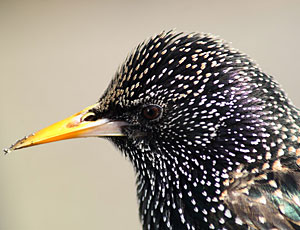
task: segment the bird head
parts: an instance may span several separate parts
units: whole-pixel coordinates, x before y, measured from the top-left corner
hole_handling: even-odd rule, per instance
[[[132,158],[132,153],[137,150],[144,151],[149,150],[152,154],[151,158],[169,150],[158,149],[162,146],[169,146],[173,149],[178,148],[182,150],[195,147],[197,150],[208,147],[218,137],[220,128],[238,109],[246,99],[257,104],[255,99],[247,97],[253,89],[243,75],[244,69],[256,71],[257,67],[243,55],[231,48],[223,41],[209,34],[184,34],[172,31],[161,33],[140,44],[127,58],[118,70],[114,78],[104,94],[96,104],[87,108],[76,114],[18,142],[11,150],[54,141],[72,138],[96,136],[109,138],[128,155]]]
[[[267,102],[271,100],[286,100],[283,92],[279,90],[265,90],[264,88],[277,89],[277,85],[271,77],[261,73],[259,68],[245,55],[229,47],[227,43],[209,34],[186,34],[170,31],[161,33],[138,45],[119,68],[109,86],[103,95],[95,105],[90,106],[66,119],[52,125],[19,141],[8,150],[13,150],[30,146],[66,139],[82,137],[104,137],[109,139],[130,158],[138,172],[143,169],[161,171],[167,163],[174,167],[180,162],[190,167],[189,160],[197,164],[201,161],[210,160],[206,166],[216,165],[221,171],[226,172],[242,163],[258,160],[257,148],[262,147],[263,141],[268,135],[267,124],[273,109]]]
[[[120,67],[106,91],[97,103],[66,119],[52,125],[19,141],[9,149],[12,150],[49,142],[80,137],[104,137],[112,141],[132,162],[137,173],[138,195],[141,202],[140,211],[143,222],[149,223],[146,219],[151,218],[154,212],[163,213],[165,224],[177,215],[183,225],[188,218],[194,227],[205,219],[206,211],[201,213],[202,217],[192,221],[192,216],[199,212],[198,207],[215,207],[209,202],[219,199],[222,187],[231,172],[239,167],[246,167],[248,171],[254,170],[258,163],[264,164],[265,159],[277,156],[268,154],[278,147],[277,141],[288,121],[292,124],[298,115],[283,92],[273,78],[263,73],[247,56],[232,48],[224,41],[208,34],[186,34],[169,31],[155,36],[137,46]],[[171,205],[179,211],[173,214],[166,207]],[[163,205],[159,206],[154,201],[162,201]],[[184,205],[187,200],[191,207]],[[183,211],[191,208],[194,211]]]

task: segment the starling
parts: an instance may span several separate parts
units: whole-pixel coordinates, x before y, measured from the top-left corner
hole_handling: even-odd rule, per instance
[[[103,137],[115,144],[133,164],[137,177],[137,191],[140,219],[144,230],[174,230],[178,229],[201,230],[212,229],[227,230],[300,230],[300,112],[291,102],[273,77],[266,74],[246,55],[232,48],[224,41],[210,34],[194,33],[181,33],[170,31],[161,33],[138,45],[120,67],[105,93],[97,103],[70,117],[22,139],[5,151],[9,151],[43,143],[78,137]]]

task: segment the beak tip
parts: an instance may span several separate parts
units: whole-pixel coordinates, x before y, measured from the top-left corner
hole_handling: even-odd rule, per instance
[[[12,151],[11,148],[5,148],[3,149],[4,155],[5,155],[11,152]]]
[[[3,154],[6,155],[10,153],[15,150],[19,149],[16,145],[15,143],[14,145],[12,145],[8,148],[4,148],[1,150],[5,153]]]
[[[31,134],[17,141],[16,142],[16,143],[12,145],[8,148],[4,148],[3,151],[5,155],[15,150],[29,146],[33,145],[32,144],[24,143],[28,138],[33,136],[34,134],[35,133]]]

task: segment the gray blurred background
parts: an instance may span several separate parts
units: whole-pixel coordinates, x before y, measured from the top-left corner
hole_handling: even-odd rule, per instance
[[[15,140],[68,116],[97,101],[117,69],[128,53],[141,41],[156,33],[174,28],[185,31],[211,32],[231,42],[233,46],[250,55],[268,73],[276,77],[297,106],[300,107],[299,88],[299,75],[300,1],[169,1],[26,1],[8,1],[0,0],[0,7],[0,144],[0,148],[9,147]],[[0,230],[47,230],[140,229],[135,192],[135,177],[130,163],[107,141],[95,138],[64,141],[17,151],[7,155],[0,155]]]

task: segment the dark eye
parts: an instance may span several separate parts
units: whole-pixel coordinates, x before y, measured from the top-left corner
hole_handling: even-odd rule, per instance
[[[153,120],[157,118],[161,115],[162,109],[160,106],[156,105],[149,105],[145,107],[142,110],[142,116],[145,118],[149,120]]]

